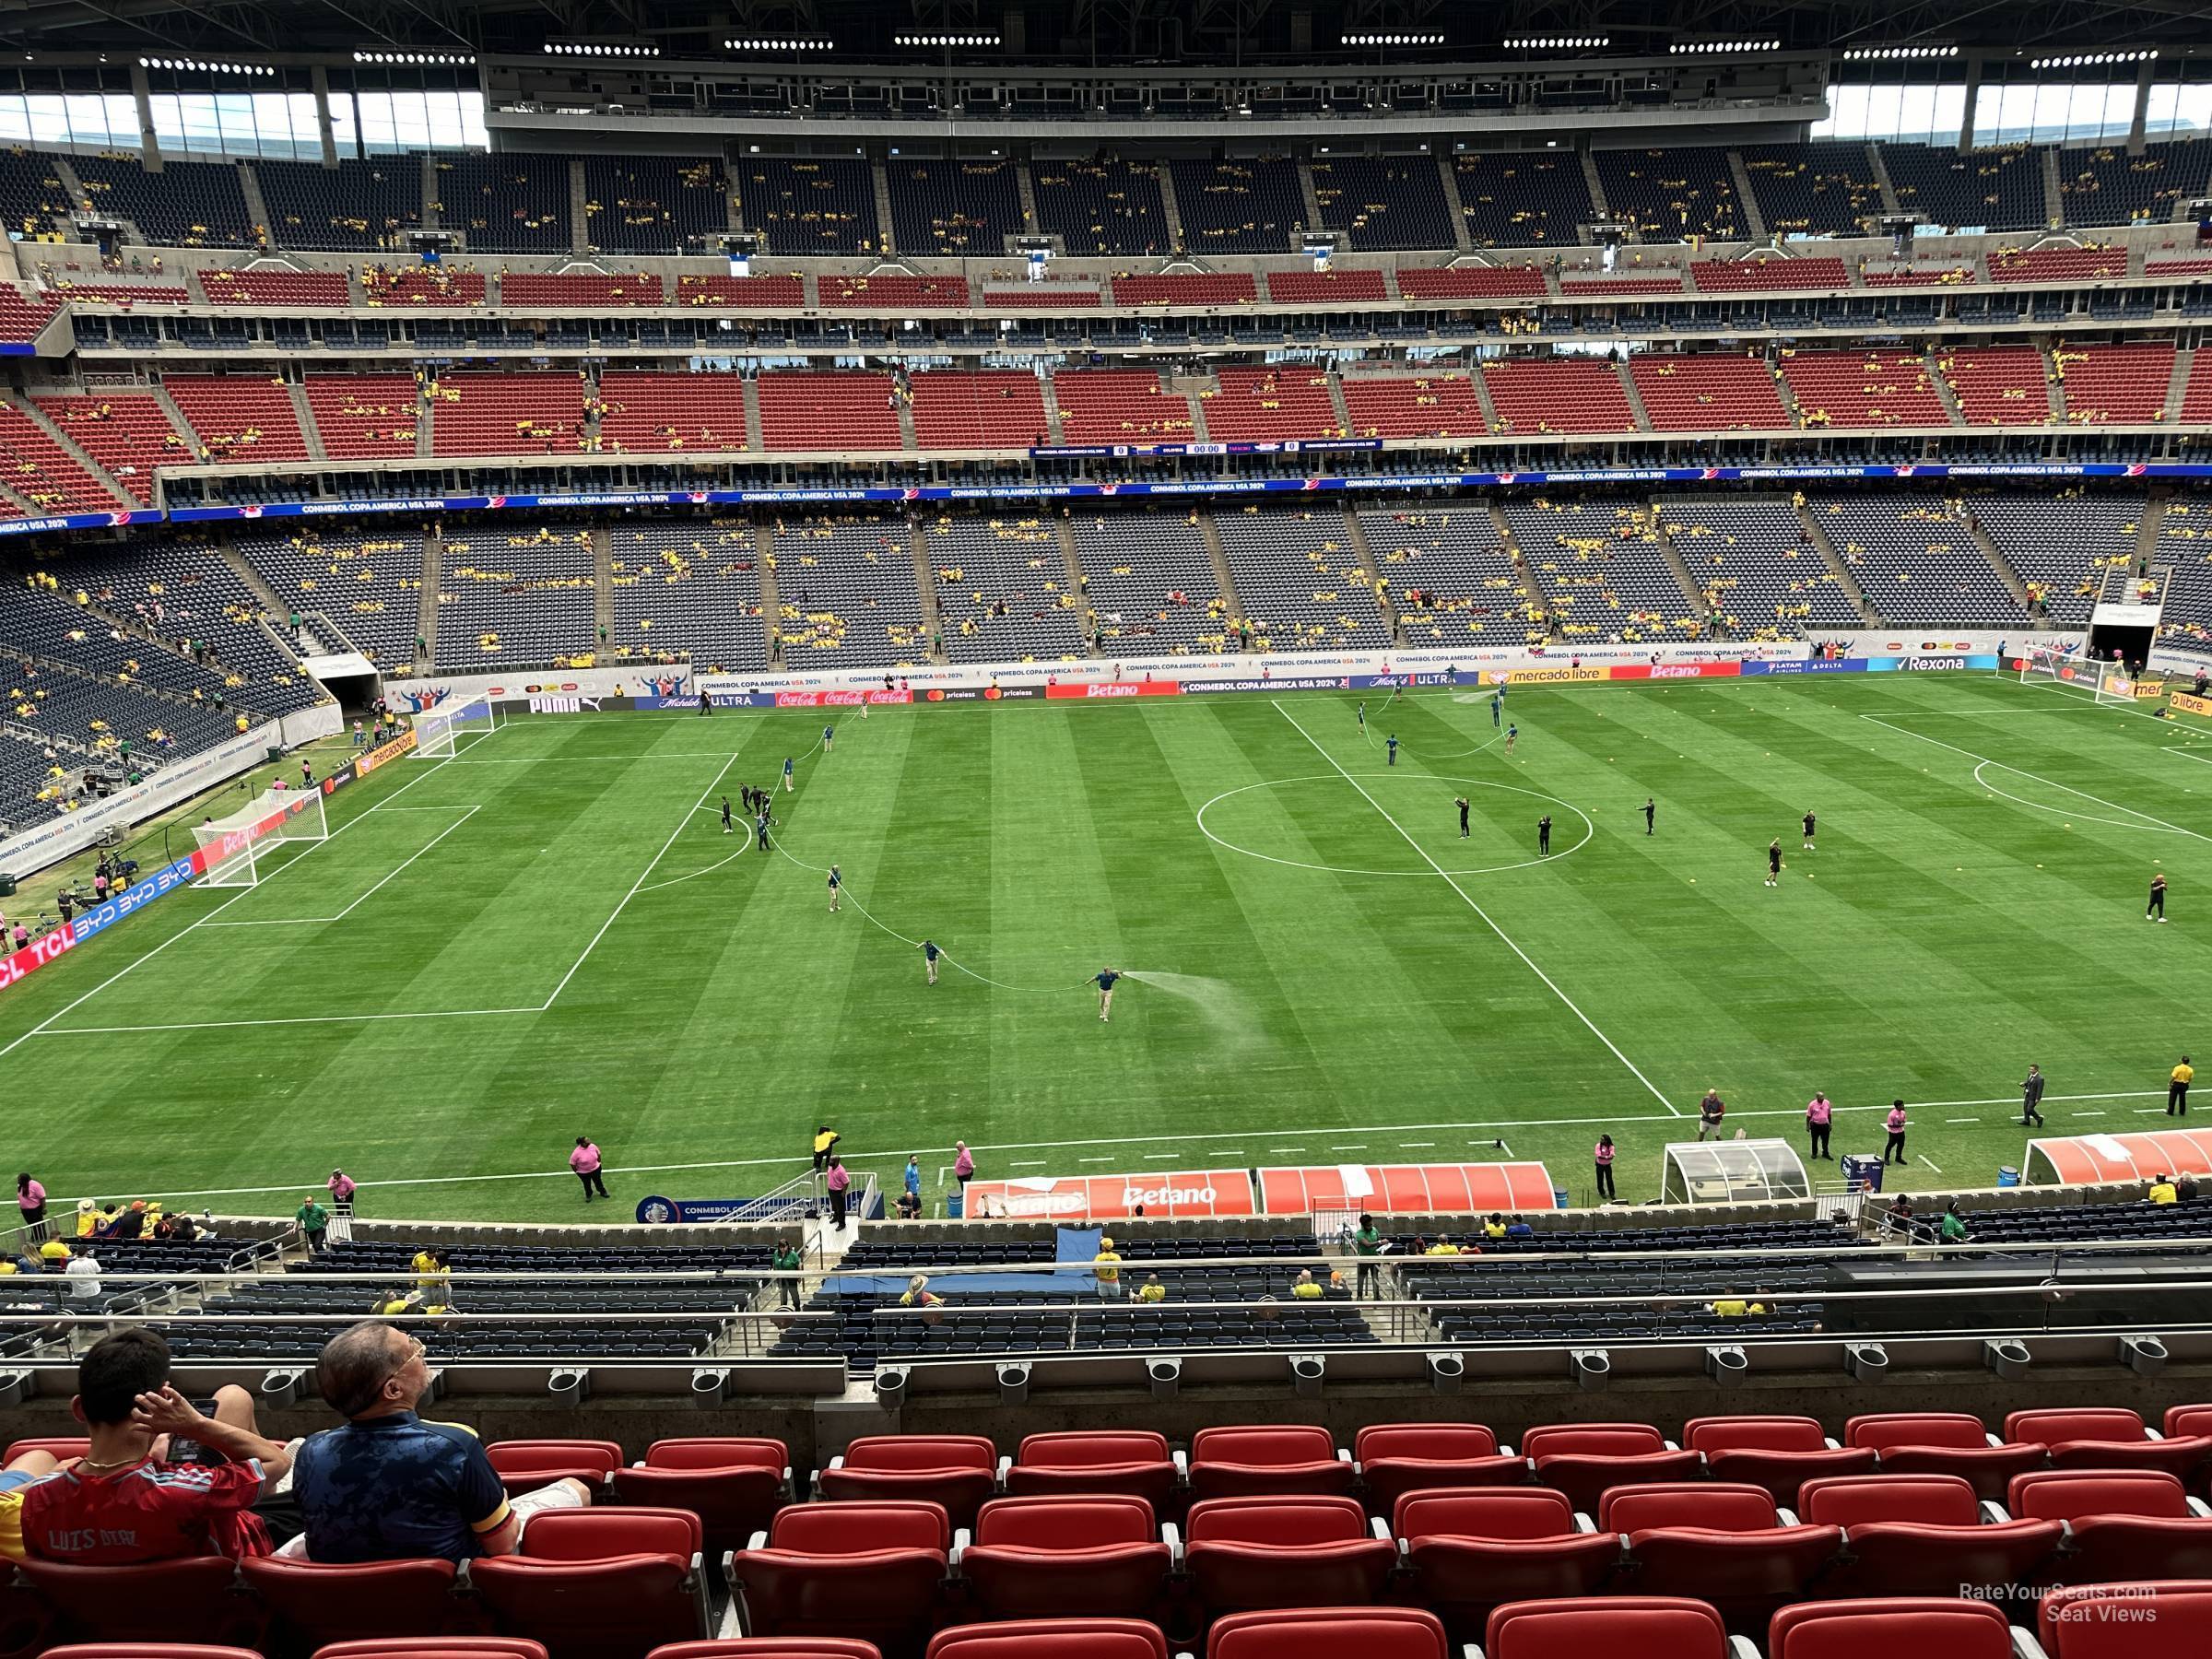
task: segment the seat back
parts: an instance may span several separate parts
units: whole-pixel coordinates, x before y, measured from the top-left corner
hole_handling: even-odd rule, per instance
[[[1816,1452],[1827,1450],[1825,1435],[1818,1420],[1808,1417],[1774,1416],[1708,1417],[1689,1421],[1680,1442],[1686,1447],[1702,1453],[1738,1449],[1785,1452]]]
[[[328,1644],[318,1650],[312,1659],[548,1659],[546,1647],[536,1641],[508,1635],[466,1636],[361,1640]]]
[[[930,1641],[925,1659],[1167,1659],[1167,1638],[1157,1625],[1142,1620],[1099,1618],[1052,1618],[961,1626],[937,1632]]]
[[[939,1503],[892,1500],[824,1504],[789,1505],[778,1511],[770,1530],[769,1547],[776,1550],[819,1556],[837,1556],[893,1549],[949,1550],[952,1530],[947,1511]]]
[[[527,1440],[493,1442],[484,1448],[488,1461],[512,1490],[524,1481],[535,1480],[541,1485],[564,1477],[582,1477],[594,1485],[622,1465],[623,1456],[619,1445],[613,1441],[591,1440]]]
[[[996,1470],[996,1445],[987,1437],[965,1435],[893,1435],[859,1438],[849,1443],[843,1454],[843,1467],[849,1471],[890,1472],[957,1469]]]
[[[2186,1519],[2190,1513],[2182,1482],[2171,1474],[2158,1470],[2037,1470],[2015,1476],[2008,1488],[2007,1509],[2015,1517],[2072,1522],[2089,1517],[2123,1516],[2164,1519]]]
[[[1656,1428],[1645,1424],[1597,1423],[1539,1426],[1527,1431],[1518,1450],[1531,1459],[1550,1455],[1625,1456],[1665,1452],[1665,1440]]]
[[[1171,1448],[1165,1434],[1146,1430],[1107,1430],[1103,1431],[1057,1431],[1025,1435],[1015,1459],[1015,1465],[1037,1469],[1073,1469],[1171,1461]]]
[[[1208,1634],[1206,1659],[1340,1659],[1356,1653],[1363,1659],[1451,1659],[1443,1627],[1433,1614],[1415,1608],[1375,1606],[1300,1608],[1232,1614],[1215,1622]]]
[[[372,1638],[429,1637],[458,1629],[464,1607],[455,1596],[456,1567],[441,1558],[347,1565],[316,1563],[296,1558],[273,1556],[242,1559],[239,1565],[245,1583],[308,1646]]]
[[[1718,1610],[1703,1602],[1668,1597],[1624,1596],[1579,1601],[1528,1601],[1500,1606],[1490,1615],[1483,1645],[1485,1659],[1586,1659],[1606,1653],[1633,1653],[1637,1659],[1728,1659],[1727,1632]]]
[[[1971,1527],[1979,1524],[1978,1503],[1972,1485],[1961,1477],[1947,1475],[1877,1475],[1832,1477],[1806,1482],[1800,1492],[1797,1512],[1805,1522],[1853,1527],[1865,1524],[1903,1523],[1915,1524]]]
[[[524,1535],[522,1555],[535,1561],[582,1563],[641,1555],[660,1555],[674,1558],[687,1564],[700,1554],[703,1541],[700,1517],[688,1511],[670,1509],[617,1508],[610,1509],[547,1511],[534,1517]]]
[[[1340,1496],[1286,1495],[1211,1499],[1192,1506],[1186,1526],[1186,1541],[1255,1545],[1287,1548],[1359,1541],[1369,1536],[1364,1510],[1355,1500]]]
[[[670,1643],[652,1650],[645,1659],[881,1659],[880,1651],[871,1642],[827,1637],[806,1638],[739,1637]]]
[[[230,1647],[145,1641],[141,1642],[100,1642],[72,1644],[45,1650],[44,1659],[62,1654],[63,1659],[261,1659],[254,1650]]]
[[[1987,1432],[1981,1419],[1966,1413],[1876,1413],[1853,1417],[1847,1420],[1843,1441],[1848,1446],[1874,1448],[1878,1453],[1900,1446],[1979,1450],[1988,1447]]]
[[[1382,1459],[1406,1459],[1442,1463],[1497,1456],[1499,1449],[1494,1432],[1486,1426],[1469,1423],[1371,1425],[1358,1430],[1354,1449],[1355,1460],[1362,1465]]]
[[[21,1573],[63,1619],[66,1632],[84,1641],[182,1642],[224,1645],[253,1633],[251,1608],[235,1591],[237,1568],[229,1558],[205,1556],[122,1566],[66,1564],[27,1559],[20,1563]]]
[[[59,1461],[64,1462],[88,1455],[89,1441],[88,1437],[48,1437],[19,1440],[8,1444],[3,1462],[12,1464],[18,1456],[31,1451],[47,1451]]]
[[[2140,1442],[2146,1439],[2146,1429],[2139,1413],[2124,1407],[2030,1408],[2008,1413],[2005,1426],[2005,1439],[2011,1442],[2053,1445],[2079,1441]]]
[[[1193,1438],[1191,1464],[1219,1464],[1282,1467],[1335,1461],[1335,1446],[1332,1433],[1325,1428],[1309,1425],[1231,1426],[1203,1429]]]
[[[1801,1603],[1780,1609],[1773,1616],[1768,1634],[1767,1659],[1866,1659],[1870,1653],[1892,1653],[1918,1659],[2012,1659],[2011,1627],[2002,1608],[1988,1601],[1901,1597]]]
[[[2212,1650],[2212,1582],[2152,1580],[2053,1590],[2043,1597],[2039,1609],[2038,1636],[2048,1659],[2196,1659]]]
[[[973,1534],[976,1545],[990,1547],[1012,1547],[1036,1550],[1087,1550],[1127,1544],[1148,1544],[1158,1540],[1158,1527],[1150,1505],[1140,1498],[1109,1495],[1080,1497],[1016,1497],[994,1500],[982,1506]]]
[[[2163,1433],[2170,1438],[2212,1435],[2212,1404],[2172,1406],[2165,1414],[2162,1425]]]
[[[780,1477],[790,1463],[787,1446],[780,1440],[748,1437],[704,1437],[660,1440],[649,1446],[644,1462],[647,1469],[679,1471],[724,1471],[761,1467]]]
[[[1406,1541],[1433,1536],[1454,1536],[1495,1540],[1526,1540],[1566,1536],[1575,1533],[1573,1512],[1566,1495],[1547,1488],[1454,1489],[1408,1492],[1396,1500],[1392,1520],[1394,1535]]]
[[[1604,1495],[1596,1522],[1601,1532],[1632,1533],[1659,1528],[1684,1528],[1729,1533],[1749,1533],[1773,1529],[1779,1523],[1773,1496],[1763,1488],[1744,1484],[1680,1482],[1637,1485],[1610,1489]]]

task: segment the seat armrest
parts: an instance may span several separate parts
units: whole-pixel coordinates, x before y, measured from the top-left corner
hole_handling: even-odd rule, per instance
[[[2200,1518],[2212,1518],[2212,1508],[2203,1500],[2191,1496],[2184,1499],[2192,1515]]]
[[[643,1469],[648,1466],[644,1459],[635,1460],[629,1466],[634,1469]]]
[[[1979,1501],[1977,1508],[1982,1524],[2006,1524],[2012,1519],[2005,1507],[1992,1500]]]
[[[2010,1632],[2012,1639],[2012,1649],[2015,1659],[2046,1659],[2045,1653],[2035,1637],[2025,1630],[2014,1626]]]
[[[827,1468],[833,1470],[841,1470],[845,1464],[845,1458],[843,1454],[838,1454],[832,1458]]]
[[[1002,1489],[1005,1486],[1007,1475],[1013,1462],[1012,1456],[1008,1454],[1002,1454],[997,1461],[996,1469],[997,1483]]]
[[[1594,1534],[1596,1530],[1593,1518],[1587,1513],[1580,1511],[1573,1512],[1572,1524],[1574,1532],[1583,1534]]]
[[[1993,1448],[2000,1446],[2006,1443],[1995,1434],[1985,1431],[1985,1441],[1987,1446]]]
[[[1823,1448],[1831,1451],[1842,1449],[1840,1441],[1831,1436],[1823,1436]]]
[[[1396,1542],[1388,1521],[1379,1517],[1371,1517],[1370,1524],[1372,1536],[1382,1541]]]
[[[1728,1652],[1731,1659],[1760,1659],[1759,1649],[1747,1639],[1740,1635],[1728,1637]]]
[[[1160,1524],[1161,1539],[1170,1547],[1171,1571],[1181,1571],[1183,1559],[1183,1545],[1179,1527],[1172,1522]]]
[[[1340,1447],[1335,1450],[1335,1456],[1337,1461],[1349,1465],[1353,1463],[1351,1452],[1347,1449]]]
[[[1798,1516],[1789,1507],[1778,1505],[1776,1512],[1777,1523],[1779,1526],[1793,1527],[1801,1524]]]
[[[2162,1441],[2166,1438],[2159,1429],[2146,1425],[2144,1432],[2146,1440],[2151,1441]]]
[[[1498,1449],[1498,1455],[1510,1458],[1515,1455],[1514,1449],[1511,1443],[1500,1443]]]
[[[1681,1449],[1676,1441],[1670,1439],[1663,1441],[1663,1449],[1669,1452],[1676,1452]]]
[[[1187,1485],[1189,1476],[1188,1454],[1185,1450],[1173,1450],[1171,1454],[1177,1472],[1179,1482]]]
[[[758,1530],[750,1535],[747,1547],[748,1550],[765,1549],[768,1546],[770,1534],[765,1530]]]
[[[948,1558],[951,1564],[957,1567],[967,1549],[971,1547],[972,1540],[971,1531],[967,1528],[957,1528],[954,1532]]]

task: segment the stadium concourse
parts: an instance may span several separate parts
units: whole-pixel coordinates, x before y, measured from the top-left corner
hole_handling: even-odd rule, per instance
[[[22,1225],[0,1261],[0,1659],[2194,1659],[2212,1651],[2212,1137],[2186,1110],[2205,1028],[2212,746],[2212,43],[2186,7],[1939,0],[1888,25],[1837,5],[1359,6],[916,8],[133,2],[10,7],[0,151],[0,1036]]]

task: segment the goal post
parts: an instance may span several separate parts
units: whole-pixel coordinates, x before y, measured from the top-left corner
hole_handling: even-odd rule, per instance
[[[280,842],[318,842],[329,838],[323,794],[315,790],[272,789],[258,795],[248,806],[224,817],[194,827],[204,866],[194,884],[216,888],[253,887],[258,883],[261,863]]]
[[[413,724],[418,742],[414,753],[417,759],[451,759],[455,754],[458,740],[472,735],[481,735],[498,729],[500,722],[496,707],[484,693],[442,703],[416,716]]]
[[[2120,664],[2099,661],[2082,654],[2034,646],[2023,655],[2018,676],[2023,684],[2039,682],[2067,687],[2089,694],[2096,702],[2132,705],[2134,699],[2134,679]]]

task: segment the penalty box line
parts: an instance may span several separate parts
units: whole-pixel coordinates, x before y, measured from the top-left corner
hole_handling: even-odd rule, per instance
[[[459,808],[444,807],[402,808],[406,811],[459,810],[461,817],[389,872],[333,916],[211,921],[207,925],[218,927],[250,927],[300,925],[333,923],[344,920],[353,911],[455,831],[482,808],[480,804]]]
[[[1510,935],[1385,808],[1277,700],[1270,703],[1420,857],[1606,1049],[1673,1116],[1685,1115]]]
[[[1860,717],[1893,732],[1945,749],[1984,765],[1993,765],[2113,811],[2128,814],[2151,827],[2204,841],[2212,841],[2212,836],[2162,819],[2137,808],[2116,803],[1991,757],[1894,724],[1883,715],[1865,714]],[[1976,776],[1977,786],[1983,782]]]

